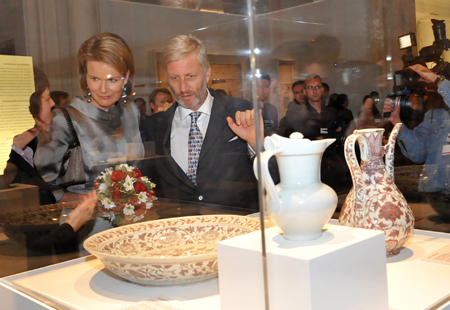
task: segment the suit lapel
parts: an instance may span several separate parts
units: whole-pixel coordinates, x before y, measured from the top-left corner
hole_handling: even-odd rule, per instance
[[[215,96],[213,102],[210,120],[208,126],[207,132],[203,142],[202,149],[200,154],[199,161],[200,162],[221,135],[224,128],[228,128],[226,117],[228,116],[226,113],[226,100],[221,96]]]
[[[170,140],[172,123],[176,109],[179,104],[176,103],[164,113],[161,118],[158,119],[157,128],[155,129],[156,137],[162,137],[159,143],[158,148],[157,154],[161,154],[165,156],[163,162],[167,169],[174,175],[189,187],[194,188],[196,187],[192,182],[178,165],[171,155],[171,144]]]

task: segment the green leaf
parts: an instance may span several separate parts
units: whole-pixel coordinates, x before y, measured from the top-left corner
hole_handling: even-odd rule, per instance
[[[122,217],[120,214],[116,216],[113,222],[115,225],[120,225],[122,221]]]
[[[112,183],[111,178],[111,174],[107,173],[109,174],[106,174],[104,180],[105,178],[105,184],[109,187],[110,187]]]

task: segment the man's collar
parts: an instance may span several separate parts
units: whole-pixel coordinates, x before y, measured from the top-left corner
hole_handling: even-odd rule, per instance
[[[208,115],[211,115],[211,111],[214,97],[210,94],[209,90],[207,90],[207,96],[204,102],[201,106],[197,111]],[[185,108],[178,104],[177,111],[174,113],[178,113],[179,118],[182,120],[189,116],[193,111],[189,109]]]
[[[299,105],[306,105],[309,103],[305,102],[303,104],[298,102],[294,97],[294,102]]]
[[[314,111],[317,112],[317,109],[308,102],[306,104],[308,110]]]

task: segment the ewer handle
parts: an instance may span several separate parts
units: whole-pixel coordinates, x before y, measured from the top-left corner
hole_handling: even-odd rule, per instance
[[[354,217],[349,220],[354,222],[353,223],[355,227],[364,228],[366,220],[365,211],[365,195],[364,191],[365,185],[364,185],[362,172],[357,160],[355,153],[355,144],[357,140],[362,145],[360,146],[361,154],[361,160],[367,161],[370,156],[369,152],[370,152],[369,146],[366,139],[363,135],[359,134],[352,134],[346,139],[344,148],[345,152],[345,157],[351,173],[353,185],[353,195],[355,202]]]
[[[394,127],[390,134],[388,142],[383,148],[384,148],[385,158],[385,163],[386,169],[390,176],[393,182],[394,180],[394,161],[393,163],[394,156],[396,139],[403,123],[399,123],[394,126]]]

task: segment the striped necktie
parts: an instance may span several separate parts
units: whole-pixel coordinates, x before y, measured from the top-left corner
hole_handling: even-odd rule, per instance
[[[203,141],[202,134],[197,124],[197,121],[200,116],[201,112],[190,112],[191,120],[191,125],[189,133],[188,150],[188,168],[186,173],[190,180],[197,186],[196,177],[197,171],[197,167]]]

